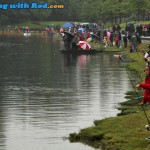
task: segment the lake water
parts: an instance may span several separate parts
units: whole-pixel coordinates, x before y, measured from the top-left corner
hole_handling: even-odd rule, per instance
[[[95,150],[92,148],[80,143],[71,143],[65,139],[70,133],[77,132],[81,129],[87,127],[92,126],[94,120],[101,119],[108,117],[115,116],[119,111],[115,108],[119,102],[125,101],[124,97],[126,91],[130,90],[129,80],[126,72],[118,58],[113,57],[113,54],[105,53],[101,53],[94,55],[64,55],[59,52],[59,41],[42,37],[9,37],[1,36],[0,39],[0,150],[78,150]]]

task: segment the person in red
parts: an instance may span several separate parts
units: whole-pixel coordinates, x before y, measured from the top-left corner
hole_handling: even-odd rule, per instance
[[[87,39],[90,38],[90,29],[87,33],[87,38],[86,36]]]
[[[149,103],[150,105],[150,67],[148,66],[146,66],[145,71],[146,74],[145,83],[138,84],[134,87],[139,88],[143,88],[144,90],[144,97],[142,101],[141,100],[140,104],[144,104]]]
[[[80,33],[79,37],[79,41],[84,41],[84,39],[82,35],[82,33]]]
[[[116,34],[115,39],[114,39],[116,47],[119,48],[119,36],[120,35]]]

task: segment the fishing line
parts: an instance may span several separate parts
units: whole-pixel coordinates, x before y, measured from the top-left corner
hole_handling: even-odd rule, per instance
[[[130,75],[122,59],[120,55],[119,54],[119,59],[120,59],[126,71],[128,76],[133,88],[134,88],[134,89],[136,96],[140,103],[140,96],[139,96],[133,83]],[[150,127],[150,122],[147,115],[145,110],[142,104],[141,107],[144,113]]]

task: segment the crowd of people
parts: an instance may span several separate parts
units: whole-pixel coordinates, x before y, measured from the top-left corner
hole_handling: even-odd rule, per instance
[[[150,36],[150,26],[149,24],[145,24],[143,25],[137,24],[136,26],[133,24],[127,24],[125,28],[123,30],[119,24],[115,25],[114,25],[109,29],[104,29],[102,33],[101,30],[101,28],[96,24],[95,23],[92,27],[88,24],[84,25],[77,24],[73,26],[75,27],[66,28],[68,29],[60,28],[59,29],[59,33],[64,36],[63,38],[66,49],[77,49],[78,47],[78,45],[77,45],[79,41],[83,41],[99,43],[103,44],[104,47],[111,47],[122,48],[122,47],[126,48],[128,47],[130,52],[135,52],[137,51],[137,47],[141,42],[141,36]],[[45,30],[43,35],[47,35],[48,36],[53,37],[53,36],[57,30],[54,26],[49,26],[49,24]],[[27,26],[22,28],[24,33],[29,33],[29,27]],[[70,32],[73,36],[69,36],[69,34],[63,34],[66,30]],[[15,30],[16,31],[20,31],[18,27],[16,25]],[[103,34],[102,36],[100,35]]]
[[[144,34],[145,36],[145,29],[144,31],[143,29],[141,33],[141,29],[139,31],[139,27],[142,28],[139,26],[138,25],[135,29],[133,26],[126,26],[124,32],[122,31],[120,25],[118,24],[117,26],[113,26],[110,30],[105,30],[103,33],[103,44],[105,47],[110,46],[110,47],[115,46],[117,47],[115,48],[121,48],[123,45],[125,49],[128,45],[130,52],[136,52],[137,50],[137,45],[140,44],[141,44],[141,39],[140,37]],[[67,33],[70,32],[70,34],[63,34],[66,33],[62,27],[59,32],[63,35],[64,44],[66,49],[77,49],[76,44],[77,43],[81,40],[89,41],[88,40],[90,37],[91,41],[98,42],[100,42],[100,37],[101,32],[100,31],[96,32],[95,33],[93,29],[87,29],[85,28],[82,32],[75,28],[70,28],[68,32],[66,32]],[[142,104],[150,103],[150,44],[149,46],[149,51],[145,53],[144,58],[144,59],[147,63],[145,70],[146,75],[145,80],[145,82],[136,85],[135,88],[143,88],[144,90],[144,95],[142,101],[139,103]]]
[[[134,30],[133,31],[133,26],[126,26],[125,30],[121,30],[121,28],[119,24],[116,26],[114,26],[109,30],[104,33],[104,42],[105,40],[104,44],[106,48],[107,44],[109,46],[114,46],[114,45],[118,48],[123,48],[121,47],[127,48],[125,47],[129,46],[129,51],[132,52],[136,52],[137,50],[137,45],[140,44],[141,44],[141,37],[139,33]],[[106,37],[106,41],[105,39]]]
[[[131,52],[136,52],[137,50],[137,45],[140,44],[141,44],[141,36],[144,35],[149,35],[150,26],[148,25],[137,25],[136,28],[133,24],[128,24],[123,31],[118,23],[118,25],[114,25],[108,30],[104,29],[102,33],[100,28],[99,31],[97,26],[91,28],[88,26],[81,26],[71,27],[67,30],[74,36],[74,38],[71,36],[72,39],[66,35],[64,37],[64,44],[67,45],[71,45],[73,39],[73,43],[76,44],[80,41],[85,41],[90,42],[94,41],[95,42],[100,42],[100,40],[103,40],[103,46],[105,47],[109,46],[111,47],[116,46],[116,48],[120,48],[124,47],[125,49],[128,45],[130,53]],[[60,28],[59,32],[63,35],[64,35],[64,29],[62,28]],[[103,33],[102,38],[104,39],[101,39],[101,34]],[[81,29],[82,27],[82,31]]]
[[[80,40],[81,41],[88,41],[88,42],[92,41],[96,41],[96,37],[97,38],[97,42],[99,37],[98,38],[97,34],[95,38],[93,32],[93,31],[96,27],[96,26],[93,28],[91,28],[87,25],[78,25],[74,27],[70,27],[68,30],[66,30],[62,28],[61,27],[59,31],[60,33],[63,38],[64,44],[64,48],[68,50],[74,49],[78,49],[80,48],[78,44]]]
[[[141,36],[150,36],[150,24],[145,24],[141,25],[143,24],[137,24],[135,27],[134,24],[129,24],[125,27],[125,31],[132,32],[136,32]]]

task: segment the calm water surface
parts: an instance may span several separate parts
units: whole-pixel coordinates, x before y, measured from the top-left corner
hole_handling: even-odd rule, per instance
[[[93,121],[96,119],[101,119],[112,116],[115,116],[119,111],[115,108],[118,102],[124,101],[124,93],[130,89],[129,80],[125,70],[118,59],[113,57],[113,54],[108,54],[102,53],[95,55],[87,56],[83,55],[77,56],[60,54],[58,41],[39,37],[31,37],[27,38],[23,37],[19,38],[15,37],[0,37],[0,150],[78,150],[94,150],[93,148],[79,143],[71,143],[67,140],[64,140],[71,132],[79,132],[80,129],[93,125]]]

